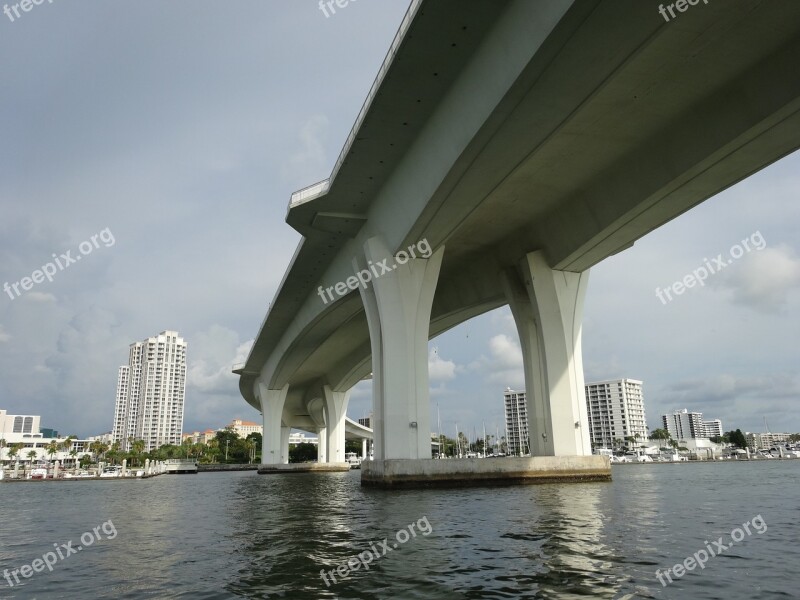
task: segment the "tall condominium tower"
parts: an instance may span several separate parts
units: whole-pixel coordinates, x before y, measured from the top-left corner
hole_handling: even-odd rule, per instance
[[[505,415],[507,438],[508,454],[514,456],[520,456],[530,452],[530,448],[526,398],[525,391],[518,392],[507,388],[504,393]]]
[[[586,384],[585,389],[591,443],[593,448],[614,448],[616,439],[618,444],[628,438],[637,436],[643,443],[647,438],[647,430],[641,380],[621,379]]]
[[[129,450],[129,438],[140,439],[145,442],[145,452],[166,444],[180,445],[183,424],[186,381],[186,342],[174,331],[164,331],[156,336],[130,345],[128,365],[119,367],[112,438],[112,442],[120,442],[122,450]]]
[[[703,413],[699,412],[691,412],[685,409],[662,415],[662,420],[664,427],[672,437],[673,439],[678,440],[692,439],[709,437],[706,433],[706,428],[703,421]]]

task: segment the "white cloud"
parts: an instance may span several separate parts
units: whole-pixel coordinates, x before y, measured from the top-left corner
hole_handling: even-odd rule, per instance
[[[440,381],[447,381],[455,379],[457,367],[455,362],[448,360],[443,360],[440,356],[437,348],[433,347],[429,349],[428,363],[429,379],[431,382]]]
[[[788,297],[791,291],[800,287],[800,261],[788,245],[783,244],[773,248],[769,247],[759,251],[755,251],[732,263],[720,274],[720,283],[722,287],[732,291],[734,302],[763,312],[772,313],[777,312],[786,306]]]
[[[54,303],[57,301],[55,296],[50,293],[32,291],[24,296],[28,301],[40,303]]]
[[[524,389],[525,385],[522,354],[520,346],[509,336],[504,333],[491,337],[488,343],[490,355],[481,357],[469,365],[470,370],[479,372],[483,378],[491,382],[516,389]]]

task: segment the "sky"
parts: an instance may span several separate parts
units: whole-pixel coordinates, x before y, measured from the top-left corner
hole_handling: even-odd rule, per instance
[[[184,431],[223,427],[234,418],[259,420],[259,414],[241,398],[232,365],[243,361],[300,238],[284,221],[290,193],[328,176],[408,5],[408,0],[360,0],[325,16],[315,0],[238,0],[224,5],[206,0],[68,3],[55,0],[13,19],[0,13],[0,244],[0,284],[10,284],[0,295],[0,407],[12,414],[41,414],[42,424],[66,434],[95,435],[111,429],[118,367],[127,363],[128,345],[167,330],[178,330],[188,343],[188,374]],[[586,382],[626,377],[643,381],[648,426],[659,427],[662,413],[685,408],[722,420],[724,430],[800,432],[798,362],[800,271],[797,243],[800,223],[800,153],[778,162],[684,214],[591,270],[583,327],[583,358]],[[463,324],[430,342],[431,408],[446,434],[503,431],[502,390],[525,388],[519,343],[509,310],[504,307]],[[670,301],[655,294],[721,255],[726,267]],[[352,392],[348,415],[355,419],[370,414],[370,382],[361,382]],[[22,290],[20,281],[53,261],[52,273]]]

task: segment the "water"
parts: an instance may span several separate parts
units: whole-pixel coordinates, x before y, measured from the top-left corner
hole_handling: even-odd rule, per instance
[[[613,483],[390,492],[360,488],[359,472],[260,476],[248,472],[159,477],[143,481],[18,484],[0,484],[0,569],[17,569],[70,540],[73,548],[92,538],[92,544],[39,572],[11,587],[0,578],[0,598],[354,598],[447,599],[510,598],[797,598],[800,591],[798,504],[799,460],[712,464],[622,465],[613,467]],[[740,543],[664,587],[654,573],[683,561],[722,536],[727,546],[733,529],[761,514],[767,529],[759,534],[753,525]],[[373,546],[379,554],[382,539],[398,546],[373,562],[368,572],[362,567],[327,587],[320,576]],[[400,544],[395,533],[413,523],[415,536]]]

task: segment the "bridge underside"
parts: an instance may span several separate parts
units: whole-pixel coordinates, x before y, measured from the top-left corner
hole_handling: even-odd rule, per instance
[[[702,2],[665,23],[655,2],[582,0],[459,2],[455,0],[421,0],[414,3],[329,181],[294,196],[286,220],[304,236],[243,369],[239,370],[242,396],[264,414],[264,462],[281,462],[282,437],[290,426],[325,431],[328,460],[339,458],[349,388],[373,372],[375,460],[421,459],[430,457],[427,340],[468,319],[508,303],[512,309],[523,352],[533,456],[584,456],[590,454],[581,353],[581,319],[589,268],[706,199],[791,152],[800,145],[800,4],[794,0]],[[342,294],[324,291],[371,269],[370,283],[350,285]],[[384,261],[395,266],[412,246],[418,255],[379,276],[374,267]]]

